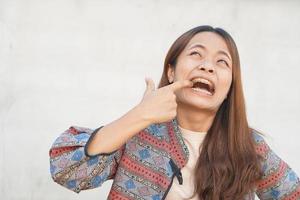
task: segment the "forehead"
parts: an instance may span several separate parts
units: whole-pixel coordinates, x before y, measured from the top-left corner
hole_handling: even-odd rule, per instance
[[[204,45],[207,49],[211,50],[216,51],[222,50],[229,53],[229,50],[225,41],[221,36],[215,33],[211,32],[200,32],[193,36],[185,48],[186,49],[188,49],[195,44],[200,44]]]

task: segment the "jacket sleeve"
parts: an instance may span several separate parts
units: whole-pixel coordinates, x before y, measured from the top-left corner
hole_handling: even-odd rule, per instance
[[[101,127],[94,130],[88,128],[76,126],[72,126],[59,135],[59,137],[54,142],[49,152],[50,158],[50,172],[54,181],[63,186],[77,193],[83,190],[95,188],[101,186],[104,181],[111,179],[113,179],[124,149],[125,145],[121,148],[113,152],[100,154],[91,156],[87,154],[86,148],[96,133]]]
[[[255,138],[257,145],[257,152],[263,156],[262,169],[263,173],[263,177],[258,181],[256,189],[256,193],[259,199],[266,200],[300,200],[300,182],[299,178],[296,173],[292,170],[288,164],[284,161],[271,149],[262,136],[256,133]]]

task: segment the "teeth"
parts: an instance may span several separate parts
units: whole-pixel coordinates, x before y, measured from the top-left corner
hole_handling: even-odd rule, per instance
[[[210,87],[210,90],[214,90],[214,86],[213,85],[209,80],[202,78],[196,78],[192,80],[193,83],[200,82],[206,84]]]
[[[199,88],[190,88],[198,92],[202,92],[211,96],[212,96],[212,92],[211,94],[209,91]]]
[[[211,82],[205,79],[201,78],[196,78],[191,81],[194,83],[199,82],[207,84],[210,86],[212,85]]]

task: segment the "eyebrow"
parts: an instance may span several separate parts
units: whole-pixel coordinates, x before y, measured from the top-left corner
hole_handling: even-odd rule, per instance
[[[192,49],[198,47],[206,50],[207,49],[204,45],[197,43],[193,45],[188,48],[188,49]],[[220,51],[216,52],[222,54],[226,56],[231,60],[231,58],[228,53],[222,50],[218,50]]]

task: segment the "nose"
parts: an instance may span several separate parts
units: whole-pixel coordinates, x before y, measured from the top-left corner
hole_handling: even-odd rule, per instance
[[[201,63],[198,67],[200,70],[209,72],[210,73],[214,73],[215,72],[214,67],[212,64],[206,61],[205,61]]]

